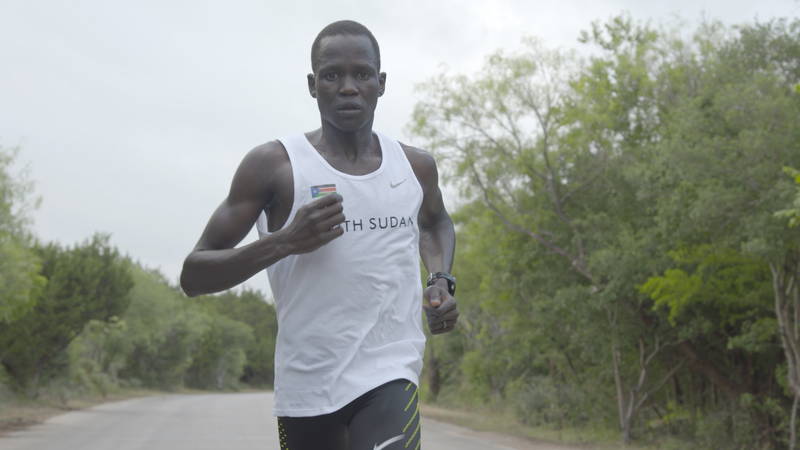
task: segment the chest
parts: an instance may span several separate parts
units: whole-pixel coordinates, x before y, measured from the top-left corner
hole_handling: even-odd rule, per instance
[[[395,165],[386,168],[379,173],[371,176],[346,176],[326,170],[309,170],[308,166],[300,170],[281,170],[276,178],[273,190],[274,196],[267,209],[268,229],[273,232],[282,228],[290,218],[292,211],[324,195],[335,192],[343,197],[344,214],[347,218],[344,231],[372,231],[416,226],[417,216],[422,197],[422,191],[414,172],[403,166]]]
[[[410,216],[415,223],[421,200],[421,188],[413,173],[401,168],[385,168],[381,173],[366,178],[338,176],[325,171],[314,174],[305,173],[299,176],[294,185],[296,191],[293,196],[293,204],[299,207],[329,193],[335,192],[342,196],[344,213],[348,220],[362,220],[365,228],[374,229],[379,226],[385,228],[386,221],[395,226],[412,225],[407,222]]]

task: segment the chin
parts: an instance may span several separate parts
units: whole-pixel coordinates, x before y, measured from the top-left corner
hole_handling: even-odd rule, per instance
[[[335,128],[343,132],[356,132],[370,126],[372,120],[352,121],[330,120],[327,122]]]

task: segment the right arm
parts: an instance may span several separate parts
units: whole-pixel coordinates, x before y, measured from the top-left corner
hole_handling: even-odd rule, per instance
[[[196,246],[184,261],[181,277],[181,287],[187,295],[194,296],[221,291],[233,287],[289,255],[310,252],[341,235],[344,231],[338,225],[344,221],[340,196],[336,194],[325,196],[298,209],[293,221],[282,229],[248,245],[235,247],[249,232],[257,218],[275,195],[279,177],[275,176],[277,170],[291,170],[284,150],[278,143],[272,142],[251,151],[244,159],[237,170],[227,197],[212,215]]]

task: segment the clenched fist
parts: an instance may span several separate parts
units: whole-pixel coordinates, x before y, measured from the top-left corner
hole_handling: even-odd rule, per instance
[[[313,201],[299,208],[291,224],[283,230],[284,236],[291,249],[291,253],[296,254],[308,253],[317,249],[343,234],[344,230],[340,225],[346,220],[343,213],[342,196],[337,193],[333,193]]]
[[[432,334],[439,334],[451,331],[453,330],[459,315],[455,298],[449,294],[448,289],[437,284],[433,284],[425,289],[423,293],[423,307],[426,313],[429,328]]]

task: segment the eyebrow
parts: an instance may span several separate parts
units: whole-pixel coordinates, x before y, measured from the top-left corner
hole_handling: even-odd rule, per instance
[[[356,63],[335,63],[319,64],[317,71],[319,72],[342,69],[345,66],[351,66],[359,70],[368,70],[378,74],[378,70],[375,64],[355,62]]]

